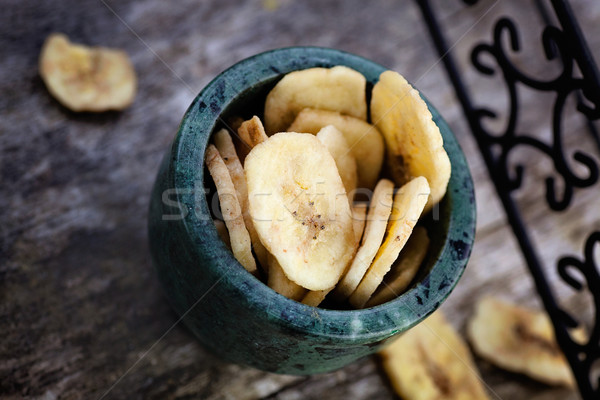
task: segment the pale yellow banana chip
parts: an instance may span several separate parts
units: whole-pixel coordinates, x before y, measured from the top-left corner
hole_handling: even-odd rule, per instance
[[[229,232],[232,251],[234,256],[247,271],[252,272],[256,272],[256,263],[251,250],[251,242],[249,234],[244,223],[241,208],[235,188],[226,165],[218,151],[214,145],[210,144],[207,148],[206,153],[206,165],[217,189],[223,217],[227,228]]]
[[[382,243],[392,208],[394,191],[394,185],[392,181],[385,179],[380,180],[375,188],[369,208],[362,244],[359,248],[348,270],[340,281],[336,287],[334,294],[336,299],[340,301],[347,299],[354,291],[360,283],[376,255]]]
[[[485,297],[478,302],[474,316],[468,321],[467,334],[475,353],[498,366],[510,371],[525,374],[532,378],[548,384],[559,385],[574,387],[575,382],[568,364],[556,341],[552,325],[547,315],[543,312],[531,310],[490,297]]]
[[[223,129],[214,134],[213,140],[215,145],[227,167],[239,201],[245,226],[250,236],[252,246],[262,268],[266,270],[268,253],[260,241],[249,212],[248,201],[248,195],[245,175],[244,170],[238,157],[236,151],[232,138],[227,130]]]
[[[332,68],[312,68],[288,73],[280,80],[267,96],[264,113],[265,127],[269,135],[286,130],[300,111],[305,108],[311,108],[334,111],[366,120],[367,109],[366,98],[366,79],[361,73],[344,66],[337,66]]]
[[[348,194],[350,204],[352,204],[352,196],[356,188],[357,182],[357,166],[355,158],[351,152],[346,140],[341,132],[332,125],[328,125],[320,130],[316,136],[326,147],[334,159],[347,194]]]
[[[250,212],[262,243],[277,260],[288,278],[307,289],[316,291],[330,288],[336,284],[352,257],[354,246],[354,234],[350,209],[345,190],[333,158],[323,144],[314,135],[289,132],[274,135],[251,150],[245,161],[245,171],[248,187]]]
[[[394,197],[393,207],[387,228],[386,236],[383,243],[379,249],[372,264],[356,289],[349,298],[350,304],[357,308],[362,308],[382,281],[384,277],[391,268],[408,239],[428,200],[430,192],[427,180],[423,177],[417,177],[401,187]]]
[[[307,108],[302,110],[288,129],[290,131],[317,134],[324,126],[333,125],[343,134],[357,163],[357,187],[373,189],[379,177],[384,157],[384,140],[378,129],[363,120],[331,111],[319,110]]]
[[[415,177],[422,176],[426,178],[431,188],[431,196],[426,207],[425,214],[444,197],[451,173],[451,165],[447,154],[443,146],[443,140],[438,127],[433,121],[431,113],[417,91],[397,72],[385,71],[380,75],[379,82],[375,84],[372,95],[371,106],[371,119],[384,136],[387,148],[387,159],[391,171],[397,184],[401,185]]]
[[[370,307],[382,304],[393,299],[402,294],[414,278],[418,271],[426,256],[430,240],[424,227],[416,226],[401,252],[397,261],[392,267],[391,271],[386,275],[383,282],[376,291],[367,303],[365,307]]]
[[[450,324],[446,320],[441,311],[437,311],[424,321],[403,334],[397,339],[378,353],[382,360],[383,367],[396,393],[405,400],[487,400],[488,398],[471,355],[467,346]]]
[[[253,116],[252,118],[248,120],[241,123],[237,131],[242,141],[244,141],[251,149],[268,138],[266,134],[263,126],[261,121],[257,116]]]
[[[302,299],[302,303],[310,306],[317,307],[326,297],[333,288],[329,288],[331,289],[327,289],[318,291],[309,291]]]
[[[268,259],[268,286],[277,292],[288,298],[298,301],[302,300],[307,291],[308,290],[290,280],[285,274],[283,270],[275,258],[275,257],[269,254]]]
[[[40,74],[51,94],[66,107],[74,111],[88,111],[99,112],[109,110],[121,110],[127,107],[132,103],[135,96],[137,85],[137,78],[132,65],[126,53],[120,50],[111,49],[100,47],[89,47],[70,43],[66,35],[54,33],[47,38],[42,49],[39,62],[39,68]]]
[[[353,226],[355,237],[355,248],[359,247],[363,234],[366,222],[367,204],[362,203],[360,204],[356,204],[352,206]]]

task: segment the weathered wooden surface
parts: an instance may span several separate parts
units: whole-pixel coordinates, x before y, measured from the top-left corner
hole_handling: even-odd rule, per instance
[[[201,1],[106,1],[100,0],[33,2],[6,0],[0,14],[0,360],[0,397],[7,398],[73,399],[77,398],[338,399],[394,398],[374,359],[366,359],[337,372],[313,377],[280,376],[229,364],[209,355],[177,321],[165,301],[150,264],[146,239],[146,214],[149,194],[157,166],[186,108],[198,91],[216,74],[238,60],[267,49],[293,45],[319,45],[351,51],[398,70],[423,91],[446,117],[465,149],[476,183],[479,219],[476,246],[464,277],[443,308],[460,331],[478,296],[489,293],[539,307],[535,292],[461,113],[413,3],[387,0],[361,1]],[[77,42],[123,48],[130,54],[139,76],[139,93],[133,106],[124,112],[95,115],[70,113],[50,97],[37,73],[37,57],[45,36],[54,31],[64,32]],[[525,151],[532,169],[520,196],[527,221],[535,225],[535,237],[548,263],[564,253],[580,254],[586,234],[600,227],[597,187],[576,193],[575,203],[567,213],[550,216],[542,201],[543,171],[550,163]],[[479,37],[489,38],[490,25],[502,14],[511,14],[524,23],[519,26],[528,35],[537,35],[533,21],[539,21],[529,3],[507,0],[498,2],[484,1],[474,8],[465,8],[460,1],[435,2],[444,18],[461,64],[466,64],[471,43]],[[548,387],[477,361],[493,399],[577,399],[573,391]],[[596,58],[600,60],[600,2],[578,0],[572,2]],[[548,133],[548,114],[541,102],[528,92],[524,128],[543,135]],[[467,79],[478,88],[477,99],[484,104],[501,105],[505,102],[497,81],[487,81],[470,72]],[[557,285],[564,302],[589,318],[590,306],[561,285]],[[581,123],[573,118],[567,146],[587,148]],[[549,69],[533,57],[523,57],[522,64],[542,74]],[[540,57],[533,40],[524,44]]]

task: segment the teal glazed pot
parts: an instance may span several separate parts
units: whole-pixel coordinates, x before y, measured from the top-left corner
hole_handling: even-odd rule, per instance
[[[185,114],[176,136],[161,165],[152,194],[149,216],[149,239],[153,262],[171,305],[203,345],[221,358],[267,371],[291,374],[313,374],[335,370],[375,352],[391,338],[415,326],[440,306],[456,285],[465,268],[474,239],[475,209],[472,179],[464,156],[454,136],[437,111],[426,101],[441,132],[452,164],[452,172],[446,196],[426,222],[431,241],[429,253],[423,267],[409,290],[392,301],[372,308],[357,310],[336,310],[307,306],[281,296],[245,270],[218,236],[210,212],[214,191],[209,188],[211,180],[204,167],[204,154],[211,135],[232,115],[250,117],[254,114],[261,116],[266,94],[285,73],[306,68],[345,65],[362,73],[370,84],[369,90],[386,68],[361,57],[332,49],[308,47],[296,47],[269,51],[241,61],[220,74],[201,91]]]

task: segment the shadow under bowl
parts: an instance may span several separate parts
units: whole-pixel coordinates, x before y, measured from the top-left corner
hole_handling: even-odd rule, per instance
[[[262,116],[265,96],[278,80],[288,72],[314,67],[348,66],[362,73],[367,78],[369,91],[386,68],[364,58],[337,50],[311,47],[296,47],[269,51],[241,61],[220,74],[201,91],[185,114],[175,139],[163,160],[153,190],[149,215],[149,238],[153,262],[170,303],[188,327],[206,348],[226,360],[277,373],[310,374],[335,370],[375,352],[390,338],[413,327],[438,308],[456,285],[465,268],[474,239],[475,223],[475,206],[472,180],[464,155],[448,126],[431,104],[425,99],[444,140],[444,146],[452,163],[452,173],[446,196],[425,220],[431,242],[428,256],[410,288],[396,299],[375,307],[357,310],[339,310],[310,307],[281,296],[245,270],[218,236],[210,211],[217,194],[208,190],[204,160],[205,151],[211,135],[231,116]]]

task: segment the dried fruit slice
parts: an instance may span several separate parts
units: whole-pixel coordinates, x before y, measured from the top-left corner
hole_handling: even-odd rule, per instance
[[[286,130],[300,111],[306,107],[334,111],[366,120],[367,107],[366,102],[366,79],[361,73],[344,66],[336,66],[332,68],[312,68],[288,73],[280,80],[267,96],[264,114],[266,131],[269,135]]]
[[[383,367],[396,393],[404,399],[409,400],[484,400],[488,398],[468,348],[464,342],[444,317],[441,311],[437,311],[424,321],[403,334],[397,339],[378,353],[382,360]]]
[[[352,204],[352,197],[356,188],[357,180],[357,167],[355,158],[352,154],[343,134],[332,125],[328,125],[320,130],[316,136],[326,147],[334,159],[339,173],[346,191],[349,197],[350,204]]]
[[[251,149],[268,138],[266,134],[263,126],[261,121],[257,116],[253,116],[252,118],[246,121],[242,122],[237,131],[242,141],[244,141]]]
[[[229,233],[226,226],[224,222],[220,220],[214,219],[213,221],[216,228],[218,234],[221,239],[226,245],[231,251],[231,246],[230,242]]]
[[[387,150],[387,160],[396,184],[401,185],[415,177],[422,176],[426,178],[431,188],[431,196],[425,209],[425,213],[443,198],[450,178],[451,168],[449,159],[443,147],[443,140],[438,127],[433,121],[431,113],[417,91],[397,72],[385,71],[380,76],[379,81],[373,88],[371,104],[371,117],[374,124],[379,128],[385,139]]]
[[[251,240],[243,220],[241,208],[236,191],[228,171],[227,167],[218,151],[214,145],[210,144],[207,148],[205,161],[208,169],[217,189],[223,217],[230,236],[230,240],[233,254],[236,259],[250,272],[256,272],[256,263],[251,250]]]
[[[417,177],[401,187],[395,196],[393,206],[384,241],[377,253],[373,262],[360,283],[349,299],[350,303],[357,308],[362,308],[382,281],[385,275],[389,271],[408,239],[426,204],[430,193],[429,185],[424,177]]]
[[[574,386],[574,379],[568,364],[556,341],[550,320],[545,313],[531,310],[504,302],[491,297],[485,297],[478,302],[474,316],[468,321],[467,334],[475,353],[502,368],[515,372],[526,374],[532,378],[548,384]]]
[[[366,304],[366,307],[370,307],[384,303],[393,299],[404,292],[417,273],[427,253],[430,241],[425,227],[417,226],[413,231],[405,246],[400,253],[399,258],[385,278],[383,282]]]
[[[343,134],[355,158],[357,165],[357,187],[372,189],[375,185],[379,176],[383,162],[384,154],[384,141],[382,135],[376,127],[360,119],[349,116],[342,115],[336,112],[306,108],[302,110],[288,129],[290,131],[309,133],[316,134],[324,127],[328,125],[333,125]]]
[[[227,130],[223,129],[214,134],[213,139],[215,145],[226,165],[237,195],[241,208],[242,215],[245,226],[250,236],[252,246],[262,268],[266,270],[268,253],[260,241],[249,212],[248,201],[248,195],[245,175],[244,170],[238,157],[231,136]]]
[[[334,294],[338,301],[344,300],[350,296],[360,283],[372,262],[383,241],[390,214],[392,209],[394,185],[390,180],[381,179],[375,188],[368,213],[365,230],[361,245],[348,270],[336,287]]]
[[[293,300],[299,301],[303,298],[307,291],[306,289],[290,280],[285,274],[283,270],[275,258],[270,253],[268,256],[268,286],[284,296]]]
[[[39,68],[40,74],[51,94],[66,107],[74,111],[88,111],[99,112],[109,110],[120,110],[126,108],[132,103],[136,93],[137,79],[132,65],[126,53],[120,50],[98,47],[94,48],[70,43],[66,35],[54,33],[47,38],[42,49],[39,62]]]
[[[262,243],[277,260],[289,279],[310,290],[324,290],[335,285],[353,255],[354,237],[351,214],[345,191],[333,157],[314,135],[286,132],[277,134],[252,149],[245,161],[245,171],[249,194],[250,213]]]
[[[355,248],[358,248],[361,240],[362,239],[366,221],[367,204],[362,203],[360,204],[356,204],[352,206],[353,226],[355,237]]]
[[[325,298],[333,288],[329,288],[331,289],[327,289],[318,291],[309,291],[302,299],[302,303],[310,306],[317,307]]]

